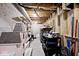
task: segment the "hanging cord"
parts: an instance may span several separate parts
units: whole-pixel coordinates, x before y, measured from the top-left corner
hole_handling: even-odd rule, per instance
[[[35,14],[39,17],[40,17],[35,8],[34,10]]]

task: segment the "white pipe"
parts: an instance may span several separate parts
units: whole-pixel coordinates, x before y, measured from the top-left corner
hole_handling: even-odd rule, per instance
[[[21,7],[24,13],[24,16],[29,19],[29,20],[32,24],[32,21],[27,12],[23,7]]]
[[[24,15],[27,20],[27,17],[31,24],[32,22],[32,21],[27,12],[25,9],[17,4],[12,4]]]

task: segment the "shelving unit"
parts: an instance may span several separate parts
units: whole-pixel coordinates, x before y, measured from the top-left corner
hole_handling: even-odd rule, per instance
[[[57,13],[56,13],[48,20],[52,20],[51,25],[52,23],[55,27],[54,28],[55,32],[61,33],[59,34],[65,38],[62,38],[62,40],[63,44],[61,44],[65,46],[63,47],[68,47],[71,51],[73,49],[74,50],[73,55],[78,55],[77,51],[78,53],[78,24],[79,18],[78,20],[79,16],[79,6],[78,8],[79,4],[67,3],[62,3],[61,7],[62,5],[62,8],[57,8]],[[74,47],[71,49],[73,43],[71,42],[74,40],[75,40],[74,43]],[[54,20],[54,24],[53,22]],[[49,23],[49,22],[48,21],[48,23]],[[69,45],[70,45],[70,46],[69,47]]]
[[[18,32],[18,31],[21,32],[24,34],[22,35],[23,36],[22,45],[23,45],[23,56],[30,56],[32,51],[32,48],[30,47],[30,42],[28,37],[28,31],[30,30],[31,27],[30,27],[30,23],[29,26],[28,25],[27,26],[22,24],[22,23],[18,23],[19,26],[18,26],[17,27],[15,26],[16,31],[13,32]],[[24,30],[26,28],[28,27],[28,29]],[[21,31],[18,30],[19,29],[21,28]],[[25,27],[26,26],[26,27]],[[30,27],[30,28],[29,27]]]

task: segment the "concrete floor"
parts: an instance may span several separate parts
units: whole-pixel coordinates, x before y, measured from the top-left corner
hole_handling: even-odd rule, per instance
[[[43,53],[42,45],[40,41],[40,38],[36,38],[38,39],[34,39],[34,42],[33,40],[30,47],[34,49],[33,50],[32,56],[45,56],[44,51]]]

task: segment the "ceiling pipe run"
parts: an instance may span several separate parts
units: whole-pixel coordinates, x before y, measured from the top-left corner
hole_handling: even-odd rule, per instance
[[[21,14],[23,14],[23,16],[25,16],[27,22],[29,22],[30,24],[32,24],[32,21],[27,12],[25,9],[17,4],[13,4],[21,12]],[[28,18],[28,19],[27,19]],[[27,20],[28,20],[28,21]]]
[[[25,8],[32,9],[36,9],[37,11],[37,9],[45,11],[55,11],[56,9],[56,7],[50,8],[42,6],[38,6],[41,4],[37,4],[34,6],[31,4],[27,4],[27,2],[24,6],[22,3],[19,3],[19,5]]]

